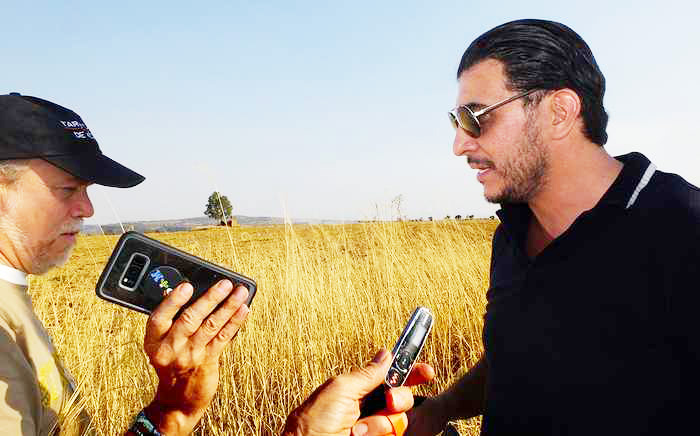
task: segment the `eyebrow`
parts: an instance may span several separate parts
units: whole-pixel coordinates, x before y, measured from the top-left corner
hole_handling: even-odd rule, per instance
[[[92,184],[92,182],[87,181],[83,179],[76,177],[72,175],[67,176],[69,177],[62,178],[54,183],[58,185],[69,183],[75,183],[75,184],[88,186]]]
[[[464,107],[465,107],[469,108],[472,112],[476,112],[477,111],[485,108],[489,106],[487,105],[482,103],[474,102],[470,102],[459,106]]]

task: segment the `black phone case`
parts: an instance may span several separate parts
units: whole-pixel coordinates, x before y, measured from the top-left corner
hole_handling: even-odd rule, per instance
[[[257,290],[256,282],[249,278],[175,248],[137,232],[130,231],[123,234],[117,243],[96,285],[96,293],[99,297],[122,306],[144,313],[150,314],[171,289],[183,281],[188,281],[193,285],[194,293],[188,304],[193,302],[221,279],[229,279],[235,286],[241,284],[248,289],[249,295],[246,304],[250,306]],[[145,265],[137,278],[126,278],[126,267],[132,264],[134,258]],[[133,282],[134,286],[124,286],[121,282]]]

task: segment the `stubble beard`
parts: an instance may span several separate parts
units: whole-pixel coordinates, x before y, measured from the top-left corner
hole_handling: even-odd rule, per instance
[[[44,241],[36,241],[32,239],[28,233],[18,226],[12,216],[11,209],[0,215],[0,230],[11,243],[18,254],[21,252],[27,257],[25,268],[27,268],[26,274],[41,275],[46,273],[53,268],[63,266],[70,258],[75,244],[73,243],[67,246],[60,252],[56,254],[51,254],[50,250],[52,243],[56,240]],[[82,226],[82,219],[77,222],[65,223],[58,231],[58,236],[62,233],[78,229]]]
[[[40,251],[33,260],[33,270],[32,274],[35,274],[39,275],[44,274],[53,268],[60,267],[67,263],[71,256],[75,245],[73,242],[58,254],[50,255],[47,250]]]
[[[485,195],[486,200],[492,203],[527,203],[540,191],[546,182],[546,177],[548,166],[548,155],[542,143],[540,132],[534,122],[534,117],[529,114],[525,123],[523,139],[518,145],[511,158],[500,164],[497,169],[503,178],[503,188],[493,195]]]
[[[76,243],[74,242],[68,245],[60,252],[56,254],[50,254],[50,248],[55,239],[40,245],[41,248],[36,251],[36,254],[33,258],[33,270],[32,274],[44,274],[53,268],[62,266],[67,263],[71,256]],[[62,225],[58,232],[59,238],[61,234],[75,231],[79,231],[82,226],[82,220],[78,220],[77,222],[72,222]]]

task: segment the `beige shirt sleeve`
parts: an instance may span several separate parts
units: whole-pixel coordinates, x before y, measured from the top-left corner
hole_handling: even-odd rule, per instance
[[[11,436],[35,436],[40,434],[40,430],[42,411],[41,394],[33,368],[15,341],[13,330],[0,318],[0,367],[0,434]]]

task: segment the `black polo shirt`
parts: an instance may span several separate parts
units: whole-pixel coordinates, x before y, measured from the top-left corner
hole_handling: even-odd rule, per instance
[[[641,154],[633,153],[616,158],[624,163],[621,173],[594,208],[581,214],[565,232],[549,244],[535,259],[529,259],[524,248],[531,211],[527,205],[504,205],[498,214],[502,222],[494,234],[491,270],[483,337],[488,371],[485,412],[482,429],[483,435],[623,435],[700,434],[699,385],[700,359],[700,191],[677,175],[660,172]]]

